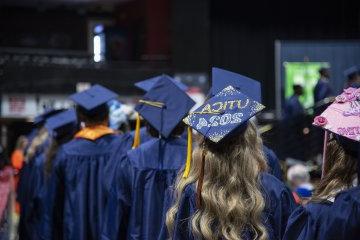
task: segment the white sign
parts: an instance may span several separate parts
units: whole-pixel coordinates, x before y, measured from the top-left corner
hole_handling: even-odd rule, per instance
[[[72,102],[69,100],[67,95],[47,95],[25,94],[2,94],[1,109],[1,117],[6,118],[32,118],[42,113],[45,109],[52,108],[58,109],[63,108],[67,108],[72,106]]]

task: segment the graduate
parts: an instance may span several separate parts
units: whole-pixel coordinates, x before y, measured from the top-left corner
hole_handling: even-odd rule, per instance
[[[50,203],[46,212],[44,224],[44,239],[71,239],[75,240],[90,239],[99,239],[106,199],[104,187],[102,180],[107,177],[105,168],[114,149],[114,145],[117,141],[122,140],[120,136],[114,134],[114,131],[108,127],[109,114],[107,102],[117,97],[115,93],[99,85],[94,85],[89,89],[82,92],[71,95],[70,98],[77,104],[76,108],[78,120],[83,128],[76,133],[74,139],[60,147],[55,158],[52,173],[49,181],[49,190],[47,195],[46,202]]]
[[[185,164],[187,151],[191,151],[191,138],[187,141],[180,136],[186,130],[182,120],[193,106],[195,102],[175,84],[171,80],[169,76],[162,76],[144,96],[136,107],[136,111],[147,121],[149,132],[152,138],[134,149],[129,151],[125,157],[122,165],[117,168],[112,186],[107,208],[107,214],[103,231],[103,239],[133,239],[152,240],[158,239],[161,231],[165,224],[165,214],[171,203],[171,187],[174,183],[178,172]],[[190,140],[190,145],[186,148]]]
[[[31,133],[29,137],[29,144],[26,150],[25,155],[25,162],[19,176],[19,182],[17,190],[17,200],[20,205],[20,217],[18,230],[20,239],[31,239],[32,234],[32,230],[26,222],[29,215],[29,205],[31,196],[34,189],[32,184],[29,180],[33,172],[37,158],[41,157],[49,143],[48,135],[48,131],[44,126],[46,119],[64,110],[62,109],[48,109],[42,114],[38,116],[34,119],[34,128]]]
[[[328,68],[320,68],[319,71],[320,78],[315,86],[314,91],[314,103],[316,104],[325,98],[333,96],[333,91],[330,85],[329,78],[330,80],[330,72]]]
[[[316,187],[312,197],[309,203],[303,207],[299,207],[290,217],[284,238],[285,240],[306,239],[327,240],[331,239],[342,240],[351,240],[359,239],[360,233],[360,189],[358,184],[360,173],[360,168],[359,164],[360,156],[359,152],[360,150],[360,120],[359,116],[360,110],[360,89],[352,88],[348,88],[340,95],[336,97],[335,102],[330,105],[322,114],[314,119],[314,125],[320,127],[325,130],[322,179]]]
[[[212,70],[212,86],[210,90],[209,96],[214,96],[218,92],[219,92],[224,88],[230,85],[241,91],[261,104],[261,87],[260,83],[254,80],[236,73],[219,68],[213,67]],[[266,160],[269,167],[268,171],[280,180],[282,180],[282,171],[280,165],[279,160],[274,152],[269,148],[263,145],[263,151]]]
[[[163,78],[167,78],[170,80],[179,87],[182,91],[186,92],[188,90],[188,86],[187,86],[179,81],[177,81],[165,74],[161,74],[163,75],[156,76],[142,81],[140,81],[134,84],[137,88],[145,92],[145,93],[149,91],[156,83],[159,80]],[[138,135],[135,139],[135,131],[131,132],[131,134],[134,139],[134,147],[136,147],[142,143],[146,142],[152,138],[147,129],[147,126],[145,126],[140,128],[140,135]],[[137,115],[137,119],[141,116]],[[139,124],[139,121],[136,122]]]
[[[44,195],[46,179],[48,178],[51,171],[52,161],[57,150],[60,145],[70,140],[72,137],[77,127],[77,123],[76,114],[74,109],[69,109],[69,110],[58,113],[46,119],[45,126],[49,133],[50,137],[49,145],[45,151],[33,160],[33,167],[30,175],[27,181],[31,182],[31,189],[29,192],[27,215],[25,217],[25,223],[28,230],[29,228],[29,234],[27,239],[41,239],[42,227],[42,223],[44,212],[44,207],[46,203],[43,198],[45,197]]]
[[[184,171],[180,172],[176,185],[174,204],[168,212],[166,222],[171,239],[281,239],[285,230],[287,220],[294,207],[294,201],[292,196],[287,190],[284,184],[273,176],[267,173],[267,165],[262,152],[262,141],[254,124],[248,120],[265,107],[253,98],[259,99],[259,96],[251,92],[253,97],[248,96],[230,85],[221,90],[188,116],[183,121],[204,136],[202,143],[194,152],[192,161],[187,162]]]
[[[344,75],[346,78],[346,85],[345,83],[346,88],[350,87],[359,88],[360,86],[360,68],[357,66],[352,66],[344,71]]]

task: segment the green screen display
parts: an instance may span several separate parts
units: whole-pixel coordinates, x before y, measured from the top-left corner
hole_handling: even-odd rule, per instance
[[[322,67],[330,67],[330,64],[326,62],[284,62],[285,74],[285,97],[286,99],[293,95],[293,84],[297,84],[302,86],[304,90],[304,93],[300,100],[304,107],[307,108],[313,106],[314,102],[313,94],[314,88],[319,78],[318,70]]]

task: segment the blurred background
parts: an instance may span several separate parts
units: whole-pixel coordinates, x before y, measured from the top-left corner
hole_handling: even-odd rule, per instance
[[[158,0],[0,0],[0,72],[1,116],[0,120],[1,144],[11,152],[18,136],[26,134],[31,130],[33,117],[49,107],[61,108],[71,105],[67,97],[71,93],[86,88],[94,83],[99,83],[119,93],[121,102],[132,107],[141,94],[132,84],[136,82],[163,73],[167,73],[191,87],[189,94],[195,96],[207,92],[211,79],[211,67],[216,66],[248,76],[261,82],[263,103],[268,108],[258,119],[265,140],[282,159],[291,158],[298,160],[318,159],[322,144],[311,124],[314,112],[313,90],[320,76],[318,71],[321,67],[330,68],[330,84],[335,94],[340,93],[346,83],[345,68],[360,64],[360,2],[356,0],[328,1],[287,1],[283,0],[273,1]],[[284,122],[284,108],[286,101],[293,93],[293,85],[302,85],[301,105],[307,110],[293,125]],[[288,132],[294,125],[298,128],[296,134]]]

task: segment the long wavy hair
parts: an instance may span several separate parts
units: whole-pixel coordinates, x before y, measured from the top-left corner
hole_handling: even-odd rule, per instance
[[[327,150],[326,159],[327,163],[324,170],[326,174],[321,180],[315,189],[314,194],[311,200],[313,202],[322,202],[329,198],[333,197],[337,194],[339,190],[343,190],[351,187],[353,183],[354,176],[357,172],[357,161],[354,156],[349,155],[341,145],[334,139],[327,143]]]
[[[41,127],[43,128],[40,128],[38,133],[34,138],[30,144],[30,145],[26,153],[25,158],[26,161],[30,161],[36,154],[36,153],[42,145],[47,139],[49,134],[48,133],[47,129],[45,127]]]
[[[175,203],[167,213],[166,222],[170,237],[173,233],[175,217],[178,211],[179,203],[183,191],[187,185],[196,183],[200,177],[202,157],[204,157],[204,175],[201,196],[202,201],[201,206],[191,218],[192,233],[200,239],[213,240],[217,239],[238,240],[242,240],[242,233],[246,230],[250,231],[255,239],[263,240],[267,238],[267,231],[261,220],[261,216],[265,206],[265,201],[261,191],[261,187],[259,179],[259,172],[266,171],[267,167],[262,150],[262,141],[258,133],[254,124],[250,122],[244,131],[228,138],[220,143],[216,144],[204,139],[200,147],[193,152],[193,159],[192,166],[188,178],[182,178],[182,172],[180,172],[176,183],[175,196]]]

